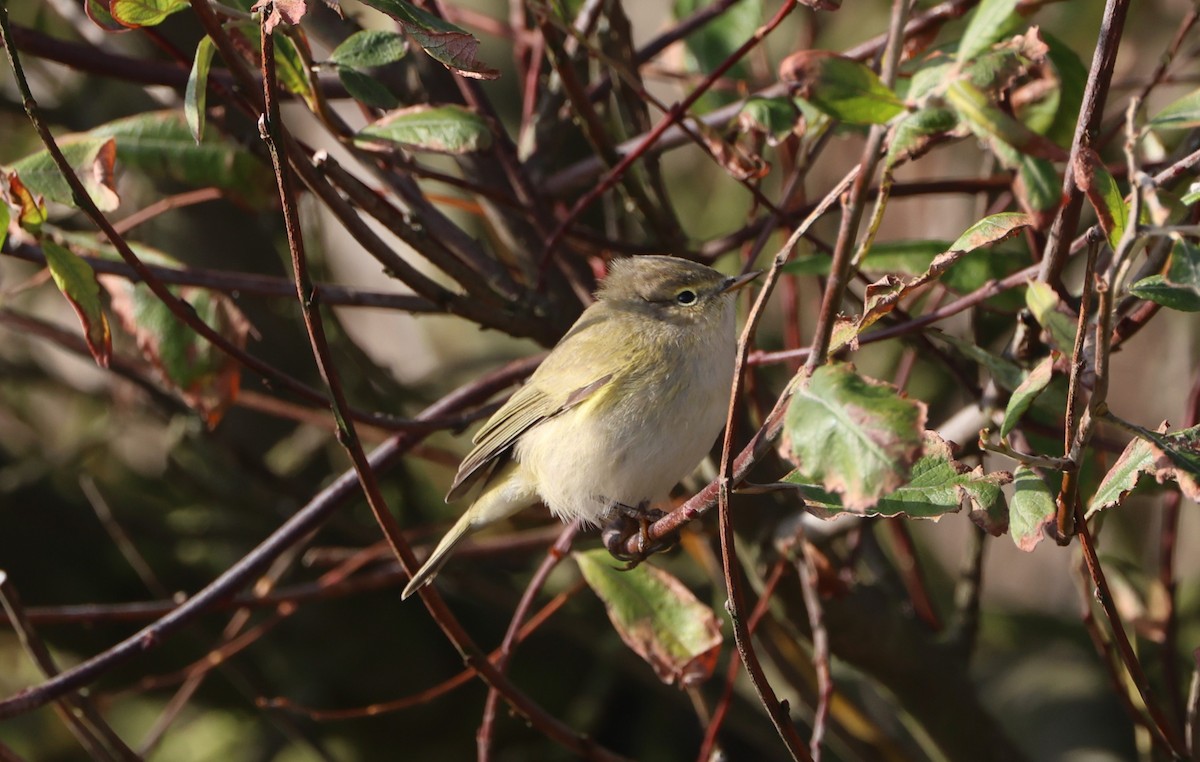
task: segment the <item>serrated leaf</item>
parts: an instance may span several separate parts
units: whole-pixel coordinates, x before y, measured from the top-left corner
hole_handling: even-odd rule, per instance
[[[120,201],[115,189],[114,170],[117,153],[115,144],[109,139],[76,135],[63,139],[59,145],[60,150],[87,191],[89,196],[100,210],[107,212],[118,208]],[[18,174],[25,185],[34,193],[61,204],[74,206],[75,200],[70,186],[47,150],[43,150],[14,162],[9,169]]]
[[[940,107],[927,106],[906,116],[895,124],[886,159],[886,165],[890,168],[901,161],[916,158],[924,152],[936,138],[951,133],[959,126],[957,115],[952,110]]]
[[[2,188],[5,201],[18,209],[18,223],[21,228],[35,235],[39,233],[47,218],[47,211],[43,199],[36,197],[24,184],[16,173],[0,171],[0,176],[4,180]]]
[[[1200,126],[1200,88],[1169,104],[1150,120],[1149,126],[1155,129],[1164,130],[1191,129]]]
[[[448,68],[466,77],[480,79],[496,79],[500,73],[477,59],[479,41],[466,31],[402,0],[362,0],[365,4],[385,13],[400,23],[403,29],[433,58]]]
[[[176,391],[187,404],[201,414],[208,426],[214,427],[236,398],[240,383],[240,364],[180,321],[146,285],[114,276],[101,276],[100,282],[110,294],[112,310],[125,330],[133,336],[143,357],[155,367],[164,383]],[[249,322],[227,294],[196,287],[172,287],[171,291],[190,304],[199,318],[239,348],[244,348],[250,329]],[[151,264],[179,267],[180,262],[140,244],[134,248],[140,259]]]
[[[124,168],[138,170],[149,177],[177,182],[191,188],[214,186],[228,193],[233,199],[252,207],[264,206],[276,199],[273,176],[260,159],[222,136],[211,134],[197,145],[181,113],[177,111],[144,112],[146,113],[108,123],[86,133],[94,137],[113,137],[117,143],[117,155]]]
[[[84,331],[84,337],[89,350],[97,364],[102,367],[108,367],[111,358],[112,346],[110,329],[102,307],[99,295],[99,285],[92,267],[76,254],[48,239],[42,239],[40,243],[53,281],[75,311]]]
[[[921,449],[926,407],[922,402],[903,398],[894,388],[861,377],[847,364],[835,364],[818,368],[794,395],[786,415],[785,426],[788,453],[804,472],[819,480],[824,487],[840,494],[847,509],[860,512],[872,508],[882,496],[904,484]]]
[[[1004,502],[1001,486],[1011,481],[1012,475],[1006,472],[984,473],[981,466],[973,469],[955,460],[947,444],[933,432],[925,432],[921,457],[913,464],[908,482],[880,498],[874,507],[856,513],[868,516],[924,518],[935,519],[945,514],[960,511],[964,500],[969,500],[973,511],[991,516],[1003,524]],[[787,475],[783,481],[797,486],[808,507],[830,516],[846,511],[839,496],[811,482],[811,478],[798,470]]]
[[[384,109],[392,109],[398,106],[400,101],[390,90],[378,80],[370,75],[348,67],[338,66],[337,71],[340,80],[350,95],[357,100],[369,106]]]
[[[211,37],[205,36],[198,44],[185,90],[184,110],[188,126],[197,144],[202,141],[206,117],[207,80],[215,48]]]
[[[624,572],[614,567],[612,557],[603,549],[573,554],[585,580],[604,604],[614,628],[626,644],[649,664],[663,683],[689,688],[697,686],[712,676],[722,642],[720,624],[713,610],[699,601],[677,578],[646,562]]]
[[[905,105],[892,90],[887,87],[870,68],[859,62],[831,52],[810,50],[791,54],[780,66],[781,77],[786,81],[794,84],[800,96],[834,118],[850,124],[884,124],[905,110]]]
[[[417,105],[390,113],[359,131],[354,139],[360,143],[382,140],[401,144],[410,148],[444,153],[459,154],[486,149],[491,145],[492,135],[486,121],[476,113],[457,105],[432,106],[428,105]]]
[[[1098,512],[1118,505],[1136,488],[1143,476],[1156,474],[1157,470],[1155,465],[1156,455],[1150,444],[1142,438],[1134,437],[1127,445],[1118,459],[1105,475],[1092,498],[1086,514],[1087,519]],[[1165,432],[1165,423],[1161,430]]]
[[[1040,543],[1044,536],[1044,528],[1056,519],[1056,506],[1054,494],[1045,480],[1029,467],[1023,465],[1017,467],[1014,473],[1012,498],[1009,502],[1010,530],[1014,543],[1023,551],[1030,552]]]
[[[1094,210],[1112,248],[1116,249],[1123,235],[1128,222],[1129,212],[1122,193],[1100,157],[1091,148],[1083,147],[1079,150],[1073,169],[1076,183],[1085,193]]]
[[[1152,275],[1138,281],[1130,286],[1129,291],[1136,296],[1155,302],[1171,309],[1188,312],[1200,312],[1200,251],[1189,241],[1181,239],[1176,242],[1172,251],[1170,265],[1166,275]]]
[[[1033,225],[1033,220],[1027,214],[1008,212],[986,216],[971,226],[949,247],[948,251],[970,252],[981,247],[991,245],[1017,234],[1022,229]]]
[[[1040,281],[1032,281],[1027,284],[1026,297],[1026,305],[1037,321],[1045,330],[1057,349],[1064,354],[1071,354],[1074,348],[1076,328],[1076,320],[1058,310],[1060,299],[1051,286]]]
[[[152,26],[159,24],[169,16],[184,9],[189,6],[188,0],[111,0],[109,7],[109,12],[114,20],[127,27],[134,28]]]
[[[407,45],[404,36],[385,30],[362,30],[353,34],[341,43],[330,55],[330,61],[340,66],[361,70],[376,67],[384,66],[402,59],[407,54]]]
[[[1030,371],[1028,375],[1013,392],[1006,407],[1004,418],[1000,431],[1001,439],[1005,438],[1013,429],[1038,396],[1051,382],[1053,375],[1053,367],[1060,355],[1053,352]]]
[[[1013,16],[1018,0],[983,0],[970,19],[959,44],[957,57],[959,61],[969,61],[999,40],[1009,31],[1011,25],[1009,20]]]

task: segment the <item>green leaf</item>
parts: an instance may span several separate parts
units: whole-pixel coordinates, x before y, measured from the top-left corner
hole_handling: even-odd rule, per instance
[[[825,488],[840,493],[847,509],[858,512],[872,508],[881,496],[895,490],[907,480],[912,464],[920,454],[925,420],[925,404],[902,397],[893,387],[858,376],[850,365],[836,364],[818,368],[793,397],[785,418],[786,449],[804,472],[818,479]]]
[[[913,73],[909,81],[906,94],[906,98],[911,101],[920,101],[930,94],[944,90],[953,73],[957,71],[957,64],[943,56],[936,54]]]
[[[1195,502],[1200,502],[1200,425],[1168,434],[1141,429],[1137,430],[1137,435],[1147,441],[1155,458],[1156,478],[1161,484],[1170,479],[1176,482],[1185,496]]]
[[[383,66],[398,61],[406,55],[407,45],[404,37],[393,32],[382,30],[363,30],[353,34],[341,43],[330,55],[330,61],[340,66],[360,70]]]
[[[957,56],[959,61],[969,61],[1004,37],[1012,28],[1011,20],[1017,4],[1017,0],[983,0],[971,17],[960,41]]]
[[[969,252],[982,247],[992,245],[1015,235],[1022,229],[1033,225],[1033,219],[1022,213],[1004,212],[987,216],[971,226],[953,243],[948,247],[947,251]]]
[[[100,210],[107,212],[118,208],[120,201],[115,189],[114,168],[117,150],[112,140],[101,137],[89,137],[85,135],[76,135],[63,139],[59,144],[60,150],[86,189],[89,196]],[[48,151],[43,150],[14,162],[9,168],[18,175],[31,192],[43,195],[47,199],[63,204],[75,206],[75,198],[70,186]]]
[[[722,641],[719,621],[711,608],[700,602],[677,578],[645,562],[625,572],[614,567],[613,559],[603,548],[573,555],[586,582],[603,602],[614,628],[625,643],[648,663],[663,682],[685,688],[695,687],[707,680],[715,668]]]
[[[113,19],[125,26],[133,28],[158,25],[169,16],[188,7],[188,0],[110,0],[109,11]]]
[[[210,37],[206,36],[199,41],[186,87],[184,105],[186,121],[196,142],[202,142],[206,116],[207,83],[210,66],[215,50],[215,45]]]
[[[1149,126],[1155,129],[1164,130],[1191,129],[1200,126],[1200,88],[1169,104],[1150,120]]]
[[[1153,275],[1142,279],[1130,286],[1129,291],[1134,295],[1176,310],[1190,312],[1200,311],[1200,252],[1192,242],[1183,239],[1176,241],[1171,256],[1170,266],[1166,275]]]
[[[2,190],[5,201],[18,209],[18,224],[20,228],[38,236],[47,218],[47,211],[45,206],[44,199],[35,196],[24,184],[16,173],[0,171],[0,176],[3,180]]]
[[[0,248],[2,248],[6,240],[8,232],[8,227],[11,220],[11,214],[8,205],[4,203],[0,203]]]
[[[800,96],[834,118],[850,124],[883,124],[905,111],[905,104],[878,77],[870,68],[859,62],[827,51],[802,51],[789,56],[781,65],[781,76],[786,81],[794,83]]]
[[[752,37],[762,21],[763,0],[742,0],[733,4],[709,23],[695,29],[684,38],[685,50],[685,63],[689,71],[699,73],[710,72],[723,62]],[[714,0],[676,0],[673,9],[674,19],[681,20],[712,4]],[[738,62],[727,72],[732,79],[745,78],[748,74],[745,62]],[[730,96],[716,100],[731,100]]]
[[[491,145],[492,135],[486,121],[476,113],[457,105],[434,106],[426,105],[417,105],[390,113],[359,131],[354,139],[360,144],[381,140],[401,144],[410,148],[444,153],[459,154],[486,149]]]
[[[99,27],[105,31],[110,32],[123,32],[128,30],[127,26],[120,24],[114,20],[109,11],[107,0],[86,0],[84,7],[87,16]]]
[[[1057,349],[1068,356],[1073,352],[1077,320],[1057,310],[1060,303],[1058,295],[1051,286],[1040,281],[1032,281],[1027,284],[1026,297],[1026,305],[1037,321],[1044,329]]]
[[[402,0],[362,0],[365,4],[385,13],[400,23],[405,32],[433,58],[448,68],[466,77],[480,79],[496,79],[500,73],[477,59],[479,41],[466,31]]]
[[[1098,512],[1119,505],[1136,488],[1143,476],[1157,474],[1156,455],[1149,442],[1135,436],[1127,445],[1118,459],[1105,475],[1092,498],[1085,517],[1089,518]]]
[[[1122,193],[1100,157],[1091,148],[1082,147],[1077,155],[1074,167],[1075,182],[1085,193],[1096,214],[1112,248],[1116,249],[1128,224],[1129,211]]]
[[[987,351],[972,343],[940,331],[934,330],[927,333],[929,337],[939,339],[949,344],[970,360],[986,368],[992,377],[1000,387],[1009,390],[1015,390],[1023,381],[1023,373],[1021,369],[1016,363]]]
[[[970,500],[973,512],[994,516],[1002,523],[1004,499],[1001,487],[1012,479],[1011,474],[1004,472],[984,473],[981,467],[972,469],[954,459],[947,444],[932,432],[925,432],[922,455],[913,465],[908,482],[880,498],[874,507],[861,511],[861,515],[891,517],[903,515],[912,518],[937,518],[945,514],[959,511],[964,500]],[[785,477],[783,482],[797,485],[808,507],[830,516],[846,511],[839,496],[811,483],[810,478],[796,470]]]
[[[399,99],[379,81],[372,76],[351,68],[338,66],[337,71],[339,78],[349,94],[357,100],[369,106],[384,109],[392,109],[399,105]]]
[[[957,116],[952,110],[940,107],[927,106],[906,116],[895,125],[887,153],[886,164],[889,168],[902,161],[915,158],[923,153],[936,138],[953,132],[959,125]]]
[[[124,167],[138,170],[153,179],[171,180],[192,188],[213,186],[224,190],[235,200],[253,207],[265,206],[275,200],[274,177],[260,159],[222,136],[211,134],[197,145],[181,113],[177,111],[145,112],[145,113],[108,123],[89,132],[90,136],[116,139],[118,158]]]
[[[1044,537],[1044,528],[1056,519],[1056,506],[1054,494],[1045,480],[1032,469],[1023,465],[1017,467],[1014,473],[1012,498],[1009,502],[1010,530],[1014,542],[1022,551],[1031,552]]]
[[[774,145],[791,133],[796,127],[800,111],[792,99],[782,97],[768,98],[754,96],[746,100],[738,117],[739,128],[745,131],[754,130],[766,134],[769,145]]]
[[[1020,152],[1041,158],[1055,160],[1065,158],[1066,154],[1060,147],[1028,127],[996,106],[987,94],[966,79],[959,79],[951,83],[946,92],[946,100],[976,135],[986,140],[1002,142]]]
[[[236,398],[240,383],[240,363],[216,348],[177,318],[146,285],[110,275],[100,276],[100,282],[110,295],[112,311],[126,331],[132,335],[142,356],[158,371],[162,381],[202,416],[210,428],[217,423]],[[244,348],[250,331],[250,323],[228,295],[201,287],[171,287],[172,293],[189,303],[199,318],[239,348]],[[152,248],[130,242],[140,259],[150,264],[179,267],[178,261]],[[93,245],[98,254],[111,256],[115,253],[110,247]]]
[[[85,340],[89,350],[97,364],[102,367],[108,367],[112,351],[111,332],[101,304],[97,279],[90,265],[77,255],[60,245],[48,239],[42,239],[40,243],[53,281],[74,310],[83,328]]]
[[[1072,141],[1088,77],[1088,68],[1070,46],[1043,30],[1042,36],[1048,47],[1047,57],[1054,70],[1059,82],[1059,99],[1057,111],[1053,122],[1043,134],[1061,146],[1068,146]]]
[[[1036,399],[1052,380],[1054,363],[1062,356],[1052,352],[1049,356],[1043,359],[1028,375],[1013,392],[1006,407],[1004,418],[1000,431],[1001,438],[1006,438],[1022,417],[1028,410]]]
[[[301,97],[313,111],[319,110],[312,74],[304,56],[297,44],[290,36],[281,33],[274,35],[274,55],[278,80],[285,90]]]
[[[1018,153],[1016,162],[1019,181],[1018,190],[1029,207],[1040,212],[1056,209],[1061,201],[1061,181],[1053,164],[1049,160]]]

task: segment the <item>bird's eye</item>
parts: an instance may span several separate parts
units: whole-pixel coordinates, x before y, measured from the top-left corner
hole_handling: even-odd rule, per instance
[[[683,290],[676,295],[676,301],[681,305],[687,306],[694,304],[697,300],[697,296],[695,292],[691,290]]]

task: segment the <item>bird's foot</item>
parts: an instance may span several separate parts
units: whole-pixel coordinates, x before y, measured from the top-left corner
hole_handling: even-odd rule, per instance
[[[651,555],[667,550],[674,546],[679,540],[678,532],[674,532],[669,535],[654,542],[649,541],[649,526],[667,514],[659,510],[650,508],[644,503],[635,507],[618,503],[614,506],[616,510],[614,517],[606,524],[601,534],[603,544],[615,558],[627,562],[621,569],[627,571],[634,568]],[[635,535],[639,538],[637,552],[631,554],[626,550],[629,539]]]

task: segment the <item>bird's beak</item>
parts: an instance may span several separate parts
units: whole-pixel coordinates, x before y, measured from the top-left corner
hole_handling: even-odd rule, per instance
[[[761,275],[761,271],[754,271],[742,275],[728,278],[717,292],[722,294],[737,291],[751,282]]]

